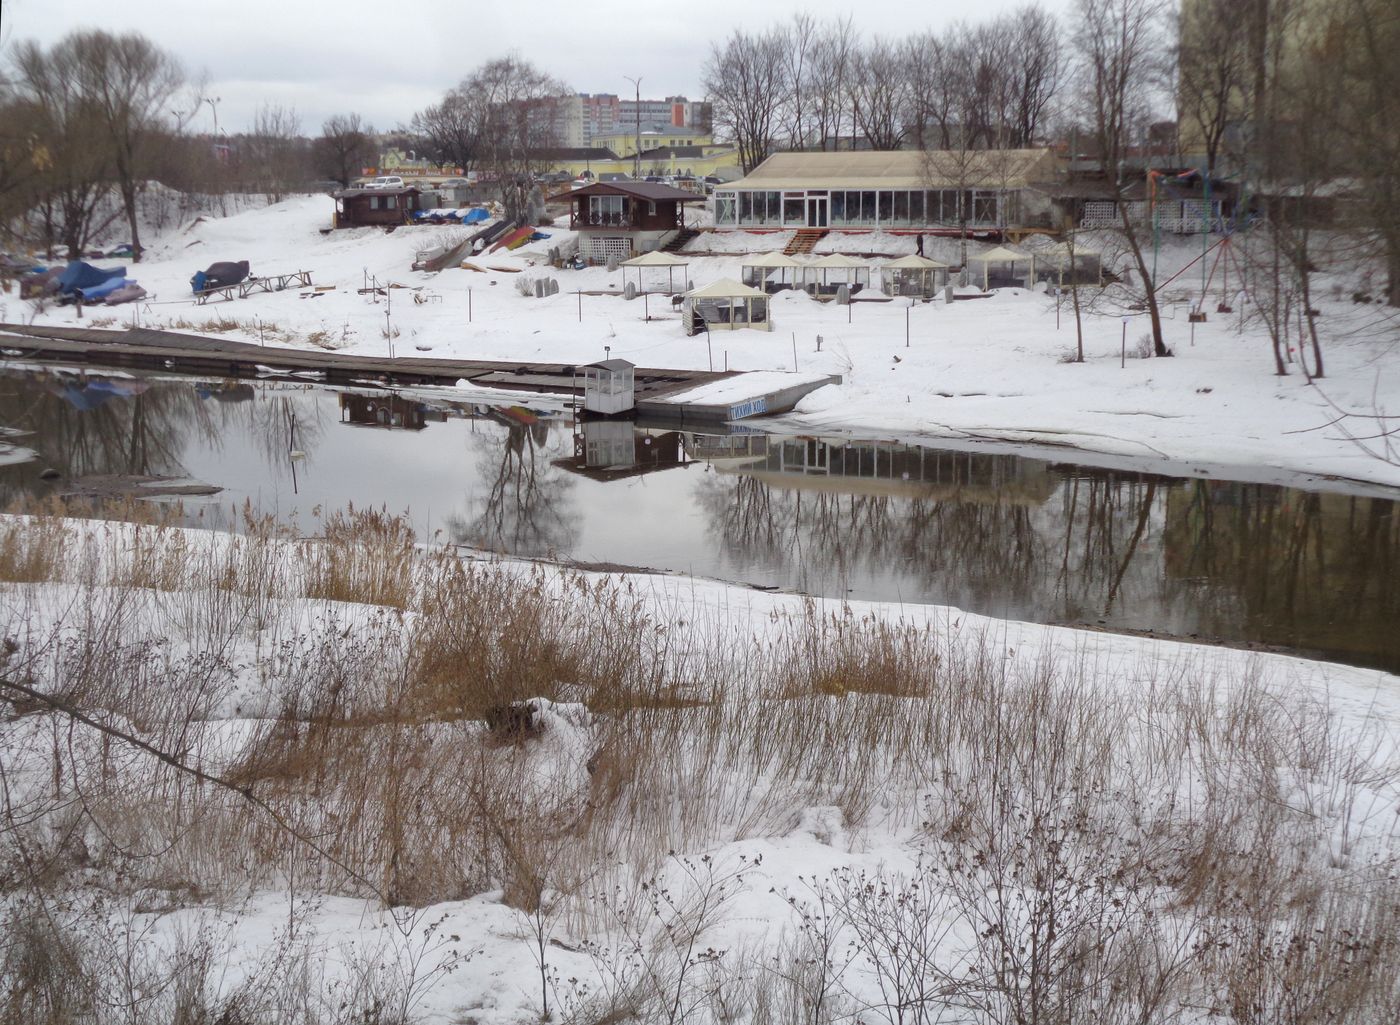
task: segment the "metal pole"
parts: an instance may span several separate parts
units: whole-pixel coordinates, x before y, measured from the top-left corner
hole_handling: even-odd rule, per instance
[[[709,371],[713,373],[713,359],[711,343],[711,334],[708,321],[705,322],[707,341],[707,351],[709,363]]]
[[[1126,364],[1126,328],[1129,320],[1125,316],[1122,320],[1122,336],[1120,358],[1120,368],[1125,368]]]
[[[578,298],[578,319],[581,324],[582,318],[582,293],[581,289],[577,292]]]
[[[627,80],[633,83],[635,88],[635,132],[634,179],[640,179],[641,161],[640,99],[640,86],[641,76],[634,78],[630,76],[623,76]]]
[[[798,371],[798,360],[796,340],[795,331],[792,334],[792,344],[794,360],[794,372]]]
[[[912,299],[911,301],[911,305],[906,308],[906,347],[910,347],[910,310],[912,307]]]
[[[468,314],[469,324],[472,320],[472,291],[469,287],[468,292]]]

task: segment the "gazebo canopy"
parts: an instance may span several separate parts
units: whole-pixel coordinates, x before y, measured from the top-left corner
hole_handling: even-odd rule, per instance
[[[911,254],[895,260],[890,261],[884,265],[886,269],[909,270],[927,270],[948,268],[946,264],[915,254]]]
[[[832,253],[817,259],[806,266],[815,268],[832,269],[868,269],[870,265],[868,261],[859,258],[837,253]]]
[[[766,298],[766,293],[756,288],[750,287],[732,279],[722,278],[702,287],[694,289],[686,293],[686,297],[692,299],[749,298],[755,297]]]
[[[688,260],[667,252],[657,250],[644,253],[641,255],[622,262],[620,266],[631,267],[671,267],[688,266]]]
[[[1035,259],[1032,255],[1015,251],[1003,246],[999,246],[979,255],[971,255],[969,259],[984,263],[995,262],[1012,262],[1027,261]]]
[[[746,257],[741,263],[741,267],[780,268],[795,268],[803,266],[802,263],[781,252],[775,251],[770,251],[754,257]]]

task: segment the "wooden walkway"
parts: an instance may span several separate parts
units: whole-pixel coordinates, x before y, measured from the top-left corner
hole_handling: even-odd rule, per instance
[[[266,378],[268,371],[324,375],[327,382],[346,384],[419,384],[454,385],[462,379],[487,387],[572,394],[582,393],[583,379],[574,365],[407,357],[389,358],[273,347],[215,337],[140,328],[113,330],[0,324],[0,353],[9,357],[72,365],[93,365],[164,370],[227,377]],[[638,400],[653,398],[729,376],[734,373],[638,368],[634,372]]]

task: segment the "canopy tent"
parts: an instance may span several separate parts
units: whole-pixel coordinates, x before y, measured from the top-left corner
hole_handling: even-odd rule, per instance
[[[804,267],[804,264],[781,252],[771,251],[757,256],[747,257],[741,262],[741,276],[744,284],[752,285],[767,291],[788,287],[795,288],[800,286],[798,270]]]
[[[969,262],[981,262],[984,273],[984,291],[991,289],[991,264],[1011,264],[1011,271],[997,274],[998,287],[1017,285],[1028,288],[1034,277],[1035,256],[1019,252],[1003,246],[998,246],[990,251],[969,257]],[[1024,278],[1019,278],[1015,268],[1017,263],[1028,263],[1028,271]]]
[[[855,257],[837,253],[833,253],[822,257],[806,265],[806,283],[818,293],[835,291],[840,285],[846,284],[853,293],[870,282],[870,265],[868,261]],[[829,277],[833,271],[841,271],[840,281],[832,282]]]
[[[642,272],[645,267],[667,268],[668,284],[668,292],[674,292],[674,272],[676,267],[688,267],[688,260],[667,252],[657,250],[644,253],[639,256],[623,261],[619,266],[636,268],[638,279],[638,290],[642,289]]]
[[[1058,285],[1064,285],[1067,271],[1071,282],[1092,280],[1102,286],[1103,280],[1101,252],[1078,244],[1073,247],[1073,265],[1071,265],[1070,245],[1066,242],[1060,242],[1042,251],[1039,257],[1052,267]]]
[[[903,296],[926,297],[932,296],[938,287],[938,272],[942,271],[943,283],[947,282],[948,265],[916,254],[912,254],[887,262],[882,269],[882,283],[885,294],[892,296]]]
[[[706,286],[687,292],[684,298],[682,320],[688,335],[703,329],[716,330],[734,330],[750,327],[761,330],[771,330],[768,295],[760,290],[730,279],[720,279]]]

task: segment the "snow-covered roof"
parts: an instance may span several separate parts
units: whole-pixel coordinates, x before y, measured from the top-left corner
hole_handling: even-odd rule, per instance
[[[752,297],[767,298],[766,293],[758,289],[743,284],[732,279],[722,278],[709,284],[686,293],[686,298],[748,298]]]
[[[999,246],[984,253],[969,256],[969,260],[986,263],[991,262],[1015,262],[1033,260],[1033,255],[1016,251],[1003,246]]]
[[[948,265],[917,254],[911,254],[888,262],[884,266],[890,269],[945,269]]]
[[[855,269],[866,268],[870,266],[869,262],[860,258],[838,253],[832,253],[814,261],[808,265],[815,268],[826,268]]]
[[[676,255],[659,250],[654,250],[622,262],[620,266],[633,267],[669,267],[688,266],[689,261]]]
[[[746,257],[742,260],[741,267],[780,268],[795,268],[803,266],[802,263],[781,252],[771,251],[756,256]]]
[[[892,151],[793,152],[773,154],[744,178],[730,186],[742,189],[818,188],[823,187],[861,189],[896,188],[1015,188],[1038,182],[1052,182],[1059,177],[1060,162],[1051,149],[1018,149],[1012,150],[944,151],[896,150]]]

